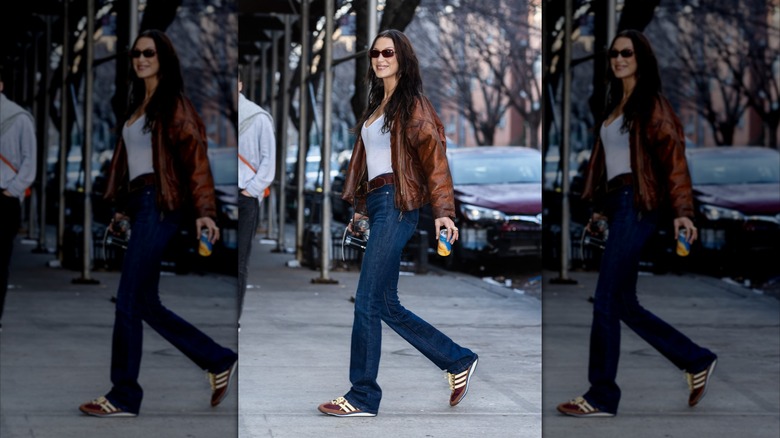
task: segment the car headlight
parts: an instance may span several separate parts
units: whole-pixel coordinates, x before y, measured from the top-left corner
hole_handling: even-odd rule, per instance
[[[707,219],[712,221],[725,220],[732,220],[741,221],[745,219],[745,216],[740,212],[736,210],[704,204],[700,206],[700,211]]]
[[[506,221],[506,215],[502,212],[497,210],[465,204],[461,204],[461,213],[467,218],[472,221],[486,221],[490,220],[495,221]]]

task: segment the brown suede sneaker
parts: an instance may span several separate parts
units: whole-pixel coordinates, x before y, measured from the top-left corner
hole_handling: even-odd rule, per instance
[[[467,393],[469,388],[471,378],[477,366],[478,360],[477,357],[466,370],[457,374],[446,373],[451,391],[450,401],[449,402],[450,406],[455,406],[460,403]]]
[[[318,410],[323,413],[328,415],[340,417],[373,417],[377,414],[363,411],[353,406],[343,397],[338,397],[338,398],[329,402],[319,405]]]
[[[615,414],[599,410],[591,405],[582,397],[577,397],[574,399],[556,406],[558,411],[563,414],[576,417],[610,417],[615,416]]]
[[[708,382],[716,366],[717,360],[716,358],[706,369],[694,374],[685,372],[685,375],[690,391],[688,404],[692,407],[698,404],[698,403],[704,396],[708,387]]]
[[[228,393],[235,372],[238,364],[237,360],[227,370],[217,374],[212,373],[208,373],[208,377],[212,391],[211,402],[212,407],[218,406]]]
[[[134,417],[138,415],[136,413],[128,412],[114,406],[109,400],[102,396],[98,398],[83,404],[78,409],[85,414],[92,416],[104,418],[113,417]]]

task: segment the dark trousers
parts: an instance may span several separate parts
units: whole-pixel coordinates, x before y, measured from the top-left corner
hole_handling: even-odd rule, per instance
[[[198,329],[163,306],[160,301],[158,289],[163,251],[177,231],[181,216],[178,212],[167,212],[162,216],[155,203],[155,190],[153,186],[148,186],[130,195],[131,236],[125,256],[118,291],[112,349],[111,378],[113,387],[106,397],[116,406],[130,412],[139,413],[143,392],[138,382],[142,352],[142,321],[144,321],[201,368],[213,373],[225,372],[237,359],[237,354],[229,349],[222,347]]]
[[[593,320],[591,329],[589,371],[590,390],[583,396],[590,404],[603,411],[616,413],[621,393],[616,381],[620,344],[620,321],[624,323],[675,365],[682,370],[693,373],[703,370],[716,357],[710,350],[698,346],[683,334],[641,306],[638,301],[636,288],[641,250],[655,230],[658,217],[657,212],[638,212],[633,206],[633,191],[630,185],[608,194],[607,213],[609,221],[609,236],[602,260],[594,298]]]
[[[18,198],[5,196],[0,192],[0,225],[0,321],[2,320],[3,308],[8,286],[9,272],[9,268],[14,241],[21,223],[21,204]]]
[[[256,198],[239,194],[238,246],[238,280],[239,302],[238,317],[241,317],[245,293],[246,292],[248,272],[248,263],[256,232],[259,220],[259,200]]]

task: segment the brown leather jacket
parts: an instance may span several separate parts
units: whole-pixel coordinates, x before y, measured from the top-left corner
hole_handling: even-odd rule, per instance
[[[685,156],[685,139],[682,126],[671,105],[665,97],[659,95],[656,100],[649,120],[644,131],[635,123],[630,133],[630,152],[634,191],[634,203],[640,211],[650,211],[666,205],[667,200],[676,217],[694,217],[691,181]],[[597,211],[606,194],[607,181],[604,148],[598,136],[587,168],[583,199],[594,201]]]
[[[421,96],[416,102],[410,120],[404,127],[395,119],[391,131],[391,158],[396,187],[395,194],[395,207],[402,211],[413,211],[431,202],[434,218],[455,216],[453,184],[446,155],[446,141],[443,126],[429,100]],[[366,202],[368,177],[365,147],[361,136],[359,135],[354,148],[344,184],[342,199],[352,203],[357,213],[367,214]]]
[[[216,205],[213,179],[210,168],[207,153],[207,139],[203,123],[189,99],[181,96],[168,129],[164,132],[160,123],[156,123],[152,129],[153,164],[157,191],[156,196],[157,205],[163,211],[175,211],[191,204],[195,210],[196,217],[207,217],[216,218]],[[124,142],[121,135],[113,155],[106,192],[103,198],[116,201],[119,211],[123,211],[129,185],[127,156]]]

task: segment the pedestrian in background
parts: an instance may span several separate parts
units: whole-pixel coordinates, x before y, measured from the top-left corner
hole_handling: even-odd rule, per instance
[[[111,378],[114,387],[104,396],[79,406],[85,414],[101,417],[135,416],[139,413],[143,392],[138,380],[142,351],[142,320],[148,324],[201,368],[207,370],[212,389],[211,406],[217,406],[227,394],[237,363],[237,353],[219,345],[195,327],[163,306],[159,297],[159,284],[163,251],[178,229],[182,218],[193,209],[197,218],[194,225],[197,237],[204,228],[211,244],[219,238],[219,230],[215,223],[216,207],[213,178],[209,166],[205,128],[193,105],[185,95],[179,59],[169,38],[159,30],[146,30],[138,36],[131,51],[132,63],[129,106],[121,136],[114,153],[105,197],[117,201],[117,210],[110,226],[111,232],[118,232],[119,223],[129,219],[132,232],[125,255],[118,289],[112,347]]]
[[[34,181],[36,174],[36,142],[34,120],[31,114],[2,94],[4,86],[0,71],[0,259],[0,328],[2,328],[2,317],[5,299],[8,287],[9,269],[14,240],[21,224],[21,207],[26,191]]]
[[[248,262],[259,219],[260,205],[274,178],[275,168],[276,145],[273,127],[273,120],[270,114],[241,94],[243,87],[242,72],[239,71],[239,161],[238,165],[239,201],[238,259],[239,315],[240,321],[247,284]]]
[[[697,238],[697,231],[692,221],[694,214],[691,181],[684,152],[685,142],[682,125],[662,91],[657,61],[649,41],[641,32],[625,29],[613,40],[609,53],[610,62],[607,76],[609,83],[607,105],[588,166],[583,198],[594,202],[594,211],[586,230],[596,234],[595,223],[607,219],[609,233],[601,263],[595,294],[590,342],[589,379],[591,386],[586,394],[558,406],[559,413],[579,417],[614,416],[617,412],[621,393],[616,381],[620,344],[620,320],[685,373],[689,387],[688,404],[694,407],[704,396],[717,361],[714,353],[697,345],[677,330],[639,305],[636,292],[640,254],[646,242],[653,234],[662,211],[671,207],[674,217],[673,225],[675,238],[682,229],[689,244]]]
[[[449,404],[454,407],[465,397],[478,360],[477,354],[461,346],[400,304],[397,288],[402,250],[417,228],[420,207],[431,203],[437,236],[440,229],[445,229],[447,240],[451,243],[458,239],[458,231],[452,219],[455,215],[453,185],[445,152],[446,145],[443,127],[431,103],[424,95],[417,57],[409,39],[399,30],[385,30],[376,37],[369,52],[371,61],[367,76],[370,86],[368,107],[357,125],[358,136],[344,183],[343,198],[352,203],[355,211],[349,227],[349,232],[357,232],[355,225],[359,220],[368,218],[370,226],[370,236],[363,260],[356,294],[351,346],[350,377],[352,387],[347,394],[319,406],[320,412],[339,417],[373,416],[377,414],[382,394],[377,379],[381,348],[381,320],[441,369],[447,372],[451,390]]]

